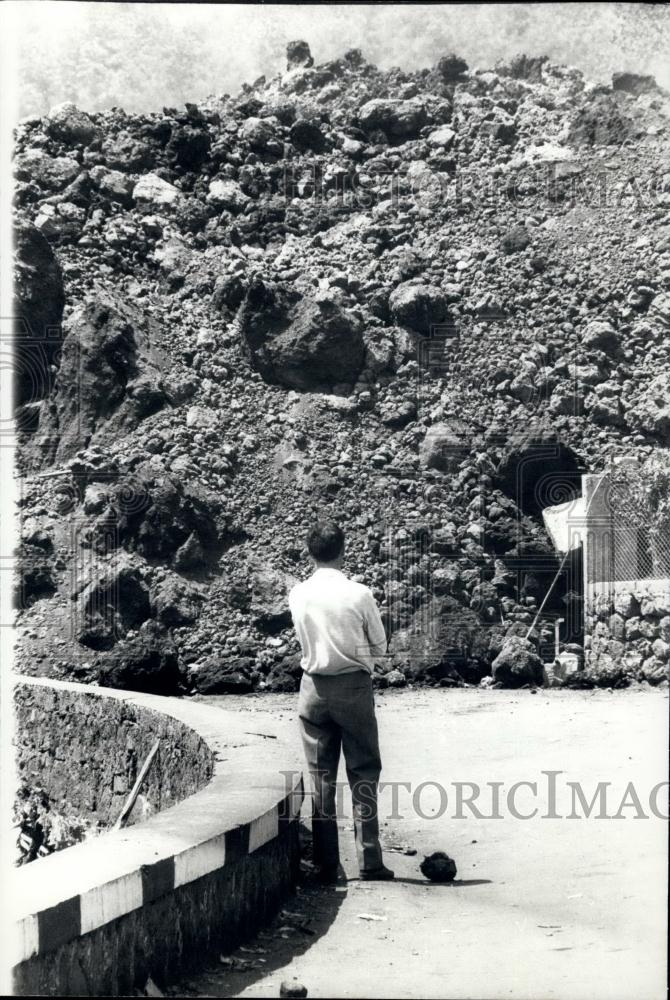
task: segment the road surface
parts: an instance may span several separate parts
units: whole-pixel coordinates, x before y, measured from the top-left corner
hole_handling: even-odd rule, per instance
[[[397,872],[394,884],[358,882],[348,799],[341,823],[341,848],[347,883],[333,888],[302,887],[270,929],[217,965],[169,992],[180,996],[278,997],[281,981],[296,979],[307,987],[310,997],[481,998],[559,998],[563,1000],[654,1000],[666,995],[667,824],[650,809],[650,791],[667,778],[668,690],[508,692],[465,689],[384,692],[376,695],[384,771],[381,779],[390,783],[379,796],[387,863]],[[295,712],[297,696],[256,696],[224,700],[249,712],[250,728],[277,737],[278,762],[301,767]],[[424,854],[445,849],[458,863],[457,881],[448,887],[426,882],[418,869]],[[657,810],[667,813],[667,785],[658,794]],[[555,802],[551,800],[546,771],[555,771]]]

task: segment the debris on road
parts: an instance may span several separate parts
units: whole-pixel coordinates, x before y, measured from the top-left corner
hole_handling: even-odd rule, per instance
[[[423,875],[430,880],[437,882],[452,882],[458,872],[454,860],[445,853],[440,851],[427,856],[421,864],[420,869]]]
[[[401,844],[393,844],[387,847],[386,850],[392,853],[399,853],[408,856],[415,856],[417,853],[417,849],[405,843]]]
[[[279,997],[292,998],[305,998],[308,996],[308,992],[307,988],[296,980],[292,982],[285,980],[281,983]]]
[[[264,958],[256,961],[221,955],[219,959],[219,964],[225,968],[235,972],[245,972],[254,970],[259,968],[259,962],[265,962]]]

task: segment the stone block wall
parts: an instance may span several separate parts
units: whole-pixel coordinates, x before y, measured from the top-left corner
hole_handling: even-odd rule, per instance
[[[160,739],[160,747],[143,784],[142,791],[129,820],[131,824],[178,802],[202,788],[213,774],[213,752],[194,730],[172,717],[126,701],[107,698],[91,693],[18,683],[15,690],[16,722],[16,758],[19,783],[44,788],[54,808],[63,816],[77,814],[105,827],[113,825],[154,742]]]
[[[657,684],[667,679],[670,671],[670,579],[649,579],[637,581],[620,581],[589,585],[586,596],[586,632],[585,647],[587,668],[605,677],[622,668],[633,678]]]

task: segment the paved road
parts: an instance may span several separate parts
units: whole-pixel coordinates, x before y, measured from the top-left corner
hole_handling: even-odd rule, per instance
[[[310,997],[557,998],[564,1000],[653,1000],[665,995],[667,848],[667,824],[658,818],[638,819],[632,791],[618,819],[595,818],[562,818],[542,818],[550,806],[545,771],[558,771],[555,811],[563,817],[572,811],[572,793],[566,782],[580,782],[588,803],[600,782],[608,782],[605,813],[617,814],[629,782],[633,782],[644,813],[649,813],[649,789],[667,778],[668,711],[667,692],[644,690],[624,692],[501,692],[464,689],[390,693],[377,696],[385,780],[409,783],[411,789],[396,787],[397,808],[393,808],[393,788],[386,788],[379,800],[386,844],[417,849],[416,857],[389,851],[387,859],[398,875],[395,884],[368,885],[357,880],[349,813],[343,816],[341,838],[348,884],[334,889],[303,888],[268,932],[232,957],[238,969],[222,966],[179,985],[180,995],[260,997],[278,996],[281,980],[296,978],[308,987]],[[239,701],[250,712],[254,730],[278,736],[278,758],[299,764],[299,747],[295,732],[295,697],[260,696]],[[458,881],[450,887],[427,883],[417,869],[423,854],[445,848],[458,863]],[[503,818],[475,818],[465,804],[458,815],[457,782],[478,784],[482,790],[474,803],[485,817],[496,811]],[[520,781],[537,782],[537,796],[524,785],[508,803],[511,786]],[[500,810],[493,809],[493,782],[500,782]],[[522,819],[510,814],[510,805],[520,815],[538,807],[535,818]]]

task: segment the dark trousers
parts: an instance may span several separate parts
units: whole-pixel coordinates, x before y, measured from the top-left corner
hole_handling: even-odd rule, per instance
[[[343,750],[352,799],[355,839],[360,871],[371,871],[382,866],[377,809],[377,787],[381,766],[371,677],[364,670],[331,676],[302,674],[298,709],[304,750],[313,790],[313,853],[315,864],[324,867],[336,866],[339,862],[336,804],[336,782],[341,748]]]

